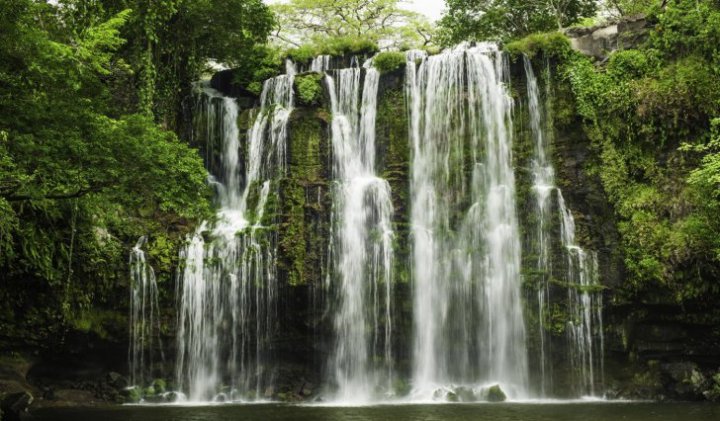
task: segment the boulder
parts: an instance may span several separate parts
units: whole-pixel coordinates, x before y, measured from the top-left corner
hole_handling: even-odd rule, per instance
[[[571,46],[573,49],[585,55],[601,60],[605,60],[611,52],[621,49],[630,49],[635,48],[643,42],[648,36],[648,23],[644,15],[636,15],[638,16],[625,17],[618,22],[605,24],[592,27],[574,27],[563,30],[570,40]]]
[[[184,397],[185,396],[177,392],[169,392],[165,394],[165,400],[170,403],[178,402],[179,401],[183,400]]]
[[[116,372],[109,372],[106,378],[107,383],[114,388],[120,390],[125,388],[129,386],[129,382],[127,378]]]
[[[499,385],[493,385],[487,389],[486,394],[487,394],[486,398],[488,402],[503,402],[507,399],[506,395]]]
[[[156,394],[161,394],[167,391],[167,385],[165,380],[163,379],[156,379],[152,382],[151,386]]]
[[[677,362],[671,363],[662,364],[661,367],[662,372],[668,376],[674,381],[679,382],[683,382],[690,379],[692,373],[698,369],[697,363],[689,362]]]
[[[136,386],[127,387],[121,390],[120,394],[124,399],[124,403],[137,403],[141,401],[142,395],[140,388]]]
[[[312,395],[313,391],[313,386],[311,383],[305,382],[298,392],[300,396],[308,397]]]
[[[712,382],[703,374],[696,363],[690,362],[677,362],[673,363],[661,364],[661,370],[666,380],[666,388],[670,394],[677,398],[694,400],[695,399],[703,399],[704,392],[710,388]]]
[[[703,396],[704,396],[706,400],[713,402],[720,402],[720,370],[712,376],[712,381],[709,382],[708,389],[703,392]]]
[[[2,420],[7,421],[13,421],[20,420],[21,414],[25,412],[33,401],[33,396],[27,392],[18,392],[16,393],[12,393],[5,396],[0,404],[0,411],[2,411]]]

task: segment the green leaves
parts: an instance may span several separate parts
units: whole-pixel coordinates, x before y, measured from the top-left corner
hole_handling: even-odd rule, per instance
[[[26,320],[22,312],[33,311],[50,319],[26,318],[40,324],[51,323],[55,328],[74,311],[110,299],[112,290],[122,287],[128,249],[140,235],[160,233],[176,241],[190,228],[190,222],[207,216],[210,209],[207,175],[198,152],[179,141],[175,134],[159,126],[152,116],[139,115],[127,103],[138,98],[138,89],[131,78],[134,70],[142,68],[134,60],[127,35],[143,33],[142,17],[125,9],[126,2],[88,2],[67,0],[61,9],[47,3],[24,0],[0,1],[0,144],[0,269],[5,274],[0,290],[0,300],[11,302],[7,295],[18,297],[0,317],[0,325],[17,310],[19,320]],[[157,18],[178,14],[177,2],[166,2]],[[122,10],[111,11],[119,3]],[[33,306],[42,302],[43,308]]]
[[[323,91],[321,81],[324,75],[320,74],[312,74],[302,75],[295,78],[295,85],[301,105],[314,106],[319,105]]]
[[[711,304],[720,292],[720,288],[713,281],[720,273],[720,162],[720,73],[718,69],[718,26],[711,27],[720,16],[717,4],[710,1],[679,0],[668,2],[666,9],[656,11],[658,24],[652,31],[648,45],[639,49],[614,52],[605,67],[596,65],[584,57],[573,55],[561,62],[562,76],[571,83],[578,113],[586,120],[586,129],[599,153],[600,165],[596,170],[617,213],[628,275],[625,290],[638,295],[650,291],[663,291],[679,304],[690,301]]]
[[[523,0],[447,0],[447,10],[440,22],[440,34],[441,44],[450,45],[467,40],[503,40],[522,37],[535,32],[543,32],[568,26],[577,22],[584,17],[593,16],[597,6],[596,2],[591,0],[535,1],[530,2]]]
[[[691,149],[704,154],[701,160],[701,166],[692,171],[688,179],[689,183],[700,187],[717,200],[720,200],[720,118],[715,118],[712,122],[712,128],[710,141],[705,144],[699,144]]]
[[[96,26],[87,28],[82,34],[75,49],[77,58],[84,66],[101,75],[108,75],[112,72],[109,67],[112,60],[117,49],[125,43],[125,39],[120,37],[120,28],[126,23],[131,11],[127,9],[120,12],[107,21]]]
[[[373,63],[374,67],[381,73],[390,72],[399,68],[406,65],[406,61],[405,54],[398,52],[381,52],[374,58]]]
[[[434,29],[424,16],[400,7],[401,0],[291,0],[286,3],[272,6],[277,17],[275,38],[282,43],[300,47],[308,38],[316,44],[321,44],[334,39],[343,39],[347,41],[354,39],[368,40],[374,44],[382,42],[404,47],[425,46],[431,43]]]

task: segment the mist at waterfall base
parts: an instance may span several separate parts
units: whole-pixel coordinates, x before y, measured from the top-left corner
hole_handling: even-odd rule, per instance
[[[381,74],[367,61],[355,58],[350,68],[333,68],[330,57],[316,57],[307,70],[322,74],[332,117],[330,126],[332,215],[323,284],[318,286],[334,343],[324,364],[324,386],[316,401],[323,404],[366,405],[381,402],[446,402],[492,400],[530,401],[552,397],[554,371],[571,370],[573,397],[602,396],[604,345],[602,331],[602,306],[597,255],[576,244],[574,218],[555,182],[551,159],[552,125],[549,88],[543,95],[529,59],[524,61],[527,96],[520,105],[510,97],[509,59],[494,44],[460,45],[432,57],[420,51],[408,51],[405,77],[410,155],[409,203],[412,340],[406,353],[412,357],[408,378],[396,368],[397,343],[394,339],[400,312],[395,309],[395,242],[394,211],[390,184],[378,174],[375,125]],[[201,223],[181,253],[177,283],[176,396],[183,402],[256,402],[270,399],[279,376],[272,338],[279,333],[278,237],[273,229],[275,214],[265,208],[280,200],[278,182],[286,173],[288,127],[295,105],[294,91],[295,65],[288,61],[285,74],[266,81],[244,145],[240,144],[237,101],[199,84],[194,137],[209,144],[222,145],[219,162],[207,161],[218,204],[216,219]],[[152,355],[143,351],[154,336],[157,290],[140,247],[142,240],[130,256],[133,279],[130,364],[134,384],[148,383]],[[517,107],[526,107],[533,144],[532,175],[537,220],[531,250],[523,250],[512,155]],[[568,357],[561,368],[551,359],[552,345],[544,325],[549,308],[562,300],[572,318],[565,330]],[[541,275],[530,298],[523,296],[522,253],[537,255],[536,269]],[[554,266],[549,254],[559,240],[566,261]],[[536,334],[540,351],[529,355],[527,341]],[[528,311],[539,321],[536,332],[528,330]],[[551,283],[552,276],[567,281],[561,289]],[[407,385],[405,394],[398,391],[398,384]]]

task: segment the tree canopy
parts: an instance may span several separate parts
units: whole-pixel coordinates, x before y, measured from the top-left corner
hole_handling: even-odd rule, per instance
[[[8,311],[0,313],[0,329],[10,336],[13,317],[42,326],[57,326],[70,322],[96,299],[107,296],[124,278],[127,250],[141,235],[152,234],[151,247],[161,247],[166,254],[173,240],[176,245],[191,226],[190,221],[206,217],[210,210],[207,174],[200,155],[168,128],[181,132],[184,105],[190,102],[191,82],[199,79],[210,57],[230,63],[241,61],[248,50],[265,41],[273,21],[268,8],[259,0],[148,1],[132,0],[62,0],[55,4],[37,0],[0,0],[0,269],[4,274],[0,290],[0,299],[19,311],[42,308],[45,313],[30,315]],[[40,307],[31,305],[39,300],[49,300]],[[65,322],[47,324],[47,317]]]
[[[309,40],[332,38],[357,37],[379,42],[410,45],[427,45],[431,43],[433,29],[427,18],[420,14],[401,7],[402,0],[290,0],[288,2],[274,5],[273,10],[277,17],[275,37],[283,42],[298,46]]]
[[[494,40],[520,37],[536,32],[543,32],[564,27],[576,23],[583,17],[594,16],[598,3],[594,0],[446,0],[447,10],[440,22],[441,32],[441,39],[444,44],[451,44],[466,40]]]

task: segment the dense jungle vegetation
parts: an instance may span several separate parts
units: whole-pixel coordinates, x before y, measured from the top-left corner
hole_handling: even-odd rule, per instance
[[[189,145],[188,124],[192,83],[211,73],[213,62],[237,69],[235,81],[251,94],[259,94],[264,80],[283,71],[285,57],[304,64],[317,54],[380,53],[377,66],[388,72],[404,63],[397,50],[420,48],[433,52],[461,41],[492,40],[503,42],[511,53],[522,53],[552,62],[557,83],[569,87],[573,99],[556,111],[558,119],[580,116],[596,157],[589,171],[599,177],[616,213],[626,276],[618,297],[713,308],[720,293],[720,3],[716,0],[624,0],[599,3],[591,0],[448,0],[446,13],[436,26],[421,15],[403,9],[398,0],[294,0],[270,7],[259,0],[59,0],[0,0],[0,272],[0,345],[11,348],[30,346],[53,347],[70,330],[92,331],[102,335],[115,323],[127,290],[127,253],[139,236],[150,234],[149,252],[161,282],[171,283],[180,243],[198,220],[210,217],[213,204],[201,155]],[[602,64],[574,52],[558,28],[587,25],[644,12],[653,25],[647,40],[640,48],[615,52]],[[302,91],[306,101],[315,101],[318,93]]]

